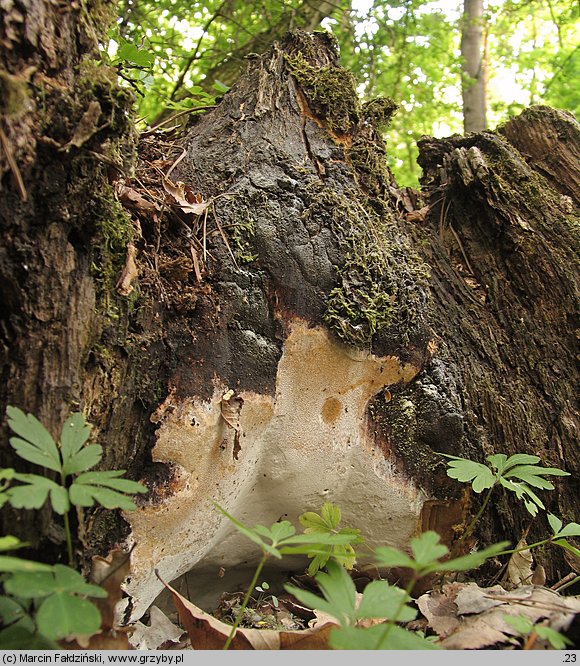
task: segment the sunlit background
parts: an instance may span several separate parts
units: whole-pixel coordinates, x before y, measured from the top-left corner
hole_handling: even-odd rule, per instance
[[[136,89],[139,111],[144,123],[155,123],[164,109],[180,110],[206,106],[231,86],[243,70],[248,52],[263,52],[290,28],[307,24],[323,4],[330,6],[326,16],[319,16],[317,25],[334,33],[341,48],[341,63],[355,75],[361,99],[388,95],[401,107],[387,133],[389,164],[401,185],[416,185],[421,172],[416,163],[416,141],[423,135],[442,137],[463,131],[461,92],[462,78],[460,49],[463,3],[452,0],[357,0],[314,3],[307,0],[245,0],[224,0],[204,4],[183,0],[121,0],[119,21],[104,49],[126,83]],[[543,103],[577,113],[580,107],[579,3],[572,0],[487,0],[484,12],[484,37],[487,68],[487,115],[489,128],[494,128],[529,105]]]

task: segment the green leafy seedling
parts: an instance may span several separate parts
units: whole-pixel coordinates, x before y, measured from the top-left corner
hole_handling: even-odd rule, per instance
[[[269,598],[272,604],[275,608],[279,608],[279,601],[277,597],[269,592],[270,586],[265,580],[262,584],[255,587],[255,590],[260,593],[260,598],[259,596],[258,603],[265,601]]]
[[[380,566],[390,568],[397,567],[408,568],[414,572],[413,583],[431,573],[438,572],[465,571],[478,568],[488,559],[495,556],[504,551],[509,542],[505,541],[492,545],[485,549],[452,559],[445,559],[449,554],[449,550],[445,545],[440,543],[440,537],[435,531],[427,531],[410,541],[412,557],[393,547],[378,547],[375,552],[376,563]]]
[[[380,547],[375,550],[376,565],[387,567],[402,567],[410,569],[413,573],[407,591],[389,584],[385,581],[375,581],[367,585],[358,605],[354,583],[345,569],[333,560],[327,562],[327,573],[319,572],[315,578],[323,594],[322,598],[308,591],[291,586],[284,588],[306,606],[326,612],[336,618],[341,629],[333,630],[329,639],[330,646],[336,649],[436,649],[433,643],[417,633],[402,628],[396,623],[409,621],[415,618],[417,612],[408,604],[411,600],[410,592],[420,578],[437,571],[463,571],[476,568],[505,548],[509,542],[498,543],[481,551],[450,560],[446,559],[449,554],[448,548],[442,543],[437,533],[429,531],[411,540],[411,556],[393,547]],[[384,623],[370,627],[357,626],[358,620],[383,618]]]
[[[533,516],[537,515],[539,509],[545,509],[544,504],[532,488],[544,490],[554,490],[554,485],[544,477],[549,476],[569,476],[569,473],[557,468],[543,467],[537,465],[540,460],[539,456],[524,454],[515,454],[508,458],[505,454],[487,455],[488,465],[446,454],[439,454],[451,460],[448,464],[447,475],[461,482],[470,483],[474,492],[479,494],[487,489],[486,495],[478,512],[462,536],[461,540],[465,539],[470,535],[486,508],[494,488],[499,485],[514,493],[518,499],[522,500],[527,511]]]
[[[33,600],[39,604],[35,619],[38,630],[45,638],[55,641],[73,635],[92,635],[99,629],[101,620],[99,610],[85,597],[106,597],[107,593],[103,588],[85,582],[84,578],[75,570],[64,565],[56,564],[48,571],[25,572],[21,571],[14,572],[4,583],[5,592],[17,599]]]
[[[121,477],[126,470],[88,472],[102,459],[102,447],[97,444],[88,444],[91,428],[81,413],[73,413],[65,420],[58,445],[40,421],[31,414],[26,414],[18,408],[9,406],[7,410],[9,428],[18,436],[10,437],[10,444],[20,458],[56,473],[58,477],[56,481],[40,475],[18,473],[13,470],[1,470],[0,506],[7,501],[15,508],[38,509],[49,499],[53,510],[63,517],[67,541],[69,564],[74,562],[70,525],[68,514],[72,505],[83,507],[88,507],[98,503],[109,509],[133,510],[137,507],[129,495],[147,492],[147,488],[141,484]],[[20,485],[13,485],[14,480]]]
[[[315,577],[323,596],[289,585],[285,586],[286,591],[292,594],[305,606],[327,613],[336,619],[340,626],[332,630],[329,637],[329,644],[331,648],[352,650],[367,649],[435,649],[434,645],[416,633],[397,626],[396,622],[403,622],[415,619],[417,612],[410,604],[411,598],[407,592],[384,581],[374,581],[368,584],[358,601],[355,585],[344,567],[335,561],[331,560],[326,564],[327,572],[318,572]],[[386,623],[369,627],[356,626],[359,621],[365,619],[382,619]]]
[[[325,566],[331,557],[338,561],[347,569],[352,569],[356,559],[356,555],[353,545],[361,544],[364,540],[361,535],[360,530],[348,528],[338,529],[342,516],[340,508],[327,501],[322,508],[320,514],[309,511],[300,515],[299,520],[304,528],[304,533],[314,535],[347,535],[353,538],[348,544],[327,545],[321,554],[309,553],[313,558],[308,568],[308,574],[314,576],[319,570]]]
[[[521,615],[515,616],[503,614],[503,618],[505,622],[514,628],[521,637],[525,638],[534,632],[542,639],[548,642],[553,649],[560,650],[564,650],[568,646],[573,645],[572,641],[559,632],[549,627],[539,624],[535,624],[527,617]]]
[[[326,555],[328,546],[346,546],[353,543],[357,543],[361,536],[349,533],[326,533],[297,534],[294,526],[288,521],[281,521],[274,523],[270,528],[263,525],[256,525],[252,528],[248,527],[235,518],[214,501],[214,506],[245,536],[261,548],[262,556],[256,568],[252,581],[247,590],[223,649],[227,650],[230,646],[236,631],[242,619],[252,593],[256,586],[261,572],[268,558],[273,557],[280,560],[284,555],[297,554],[303,554],[311,557],[321,555]]]

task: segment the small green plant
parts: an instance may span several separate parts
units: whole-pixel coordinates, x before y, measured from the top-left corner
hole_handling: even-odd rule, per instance
[[[265,580],[261,585],[257,585],[254,589],[260,594],[257,601],[257,604],[268,601],[269,598],[271,604],[277,609],[279,605],[278,597],[273,594],[269,592],[270,586]]]
[[[304,534],[296,535],[294,526],[288,521],[277,522],[269,528],[261,525],[249,529],[216,504],[217,509],[230,520],[240,532],[262,548],[262,556],[223,649],[228,649],[242,618],[253,590],[265,591],[264,585],[257,587],[259,576],[269,556],[279,558],[287,554],[305,554],[317,561],[314,577],[322,592],[323,597],[291,585],[286,585],[285,589],[305,605],[332,615],[339,623],[340,627],[330,633],[329,646],[336,649],[434,649],[433,643],[417,632],[407,630],[397,624],[415,619],[416,611],[411,605],[411,590],[421,578],[434,572],[471,570],[481,566],[487,559],[496,555],[508,546],[508,542],[498,543],[483,550],[449,560],[449,549],[440,542],[440,537],[434,532],[426,532],[410,541],[411,555],[390,547],[379,547],[374,551],[376,566],[406,568],[412,573],[406,591],[385,581],[374,581],[367,585],[361,598],[357,601],[356,587],[346,569],[353,567],[355,555],[354,546],[363,542],[359,529],[337,528],[341,518],[340,508],[327,502],[319,513],[305,512],[298,518],[306,529]],[[360,620],[383,620],[379,624],[369,627],[356,626]],[[326,572],[319,570],[326,566]]]
[[[538,456],[523,454],[516,454],[509,457],[504,454],[489,455],[486,459],[489,464],[487,465],[467,459],[445,454],[439,454],[449,459],[447,475],[461,482],[471,483],[473,491],[478,494],[487,489],[485,497],[479,510],[465,531],[460,540],[465,540],[473,531],[477,523],[485,511],[495,487],[499,485],[514,493],[518,499],[523,501],[525,507],[532,516],[536,516],[539,509],[545,509],[544,504],[532,489],[553,490],[555,485],[543,477],[548,476],[569,476],[568,472],[555,468],[541,467],[536,464],[541,461]]]
[[[580,537],[580,524],[572,522],[564,526],[563,522],[553,514],[547,513],[547,519],[553,533],[551,536],[528,545],[527,544],[519,548],[503,551],[497,555],[511,555],[515,553],[526,551],[551,543],[555,544],[571,552],[576,557],[580,559],[580,550],[571,544],[566,537]],[[576,583],[580,580],[580,576],[577,576],[558,589],[560,592]]]
[[[522,638],[529,638],[530,635],[535,634],[540,638],[548,642],[553,649],[558,650],[564,650],[568,646],[574,645],[568,638],[559,632],[547,626],[540,624],[536,624],[528,618],[524,616],[515,616],[504,614],[503,619],[516,630]]]
[[[223,650],[229,649],[237,629],[241,622],[253,591],[256,587],[263,568],[270,556],[280,560],[284,555],[304,554],[310,557],[327,556],[328,552],[327,546],[345,546],[362,541],[359,531],[355,534],[347,533],[334,533],[330,531],[322,533],[296,534],[296,528],[288,521],[280,521],[275,523],[269,528],[263,525],[255,525],[252,529],[246,526],[232,516],[219,505],[214,503],[217,509],[244,535],[262,549],[262,556],[257,566],[252,580],[247,590]]]
[[[314,535],[330,535],[337,534],[348,535],[353,538],[349,543],[338,545],[328,545],[321,548],[325,552],[321,554],[310,553],[313,558],[308,568],[308,574],[313,576],[327,564],[328,560],[332,557],[348,569],[352,569],[355,562],[356,555],[353,545],[361,544],[363,540],[359,529],[345,528],[338,529],[342,516],[340,507],[326,501],[319,514],[309,511],[299,515],[299,521],[304,528],[304,533]]]
[[[19,473],[12,469],[0,469],[0,507],[8,501],[14,508],[39,509],[49,498],[54,512],[63,516],[69,565],[74,565],[74,559],[69,514],[72,505],[80,507],[89,507],[97,503],[108,509],[133,510],[137,507],[128,494],[145,493],[148,489],[140,483],[121,478],[125,470],[105,471],[88,471],[99,463],[102,457],[102,447],[97,444],[87,444],[91,428],[81,413],[71,414],[64,423],[58,445],[40,421],[31,414],[26,414],[18,408],[8,406],[7,411],[9,428],[18,436],[10,438],[10,444],[20,458],[56,473],[58,479],[54,480],[41,475]]]
[[[378,547],[375,552],[375,563],[381,567],[402,567],[410,570],[412,574],[405,590],[384,581],[374,581],[367,585],[361,598],[357,604],[355,584],[344,569],[332,561],[327,562],[327,573],[321,572],[314,577],[323,594],[323,598],[294,586],[285,586],[286,590],[306,606],[326,612],[336,618],[341,627],[332,630],[328,643],[333,649],[368,650],[436,649],[431,641],[414,631],[407,630],[397,624],[415,619],[417,612],[410,604],[412,589],[421,578],[433,572],[448,571],[463,571],[477,568],[490,557],[494,556],[506,546],[507,542],[499,543],[481,551],[450,560],[445,560],[449,553],[448,547],[440,543],[440,536],[430,530],[411,540],[411,556],[393,547]],[[366,619],[381,619],[382,623],[369,627],[357,626],[358,621]]]
[[[7,503],[18,509],[38,509],[49,499],[54,512],[63,516],[69,564],[74,560],[69,516],[70,506],[89,507],[97,503],[106,508],[131,510],[137,507],[128,494],[148,492],[142,484],[121,478],[125,471],[87,472],[102,459],[102,446],[88,443],[90,428],[81,413],[72,414],[65,422],[58,444],[38,419],[14,407],[7,407],[8,424],[16,436],[9,441],[19,457],[56,474],[56,481],[39,475],[18,473],[13,469],[0,469],[0,507]],[[99,609],[87,598],[105,598],[108,593],[99,586],[87,583],[73,567],[60,564],[51,565],[2,554],[0,558],[0,571],[4,594],[0,596],[0,647],[4,649],[58,649],[57,641],[70,636],[91,635],[99,630],[101,619]],[[0,553],[16,550],[27,545],[13,536],[2,536],[0,540]]]
[[[0,571],[3,575],[4,595],[0,596],[0,618],[3,628],[0,632],[0,649],[18,649],[24,646],[30,649],[59,648],[55,641],[71,635],[92,635],[99,629],[101,619],[98,609],[84,597],[107,597],[107,592],[99,586],[86,583],[78,572],[65,565],[49,565],[3,554],[0,558]],[[0,537],[0,552],[11,551],[28,545],[13,536]]]

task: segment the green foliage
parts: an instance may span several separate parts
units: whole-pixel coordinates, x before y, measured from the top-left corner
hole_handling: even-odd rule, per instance
[[[45,564],[34,562],[11,556],[0,555],[0,572],[5,573],[26,572],[24,573],[50,571],[51,567]],[[0,552],[12,551],[29,545],[8,534],[8,536],[0,537]]]
[[[0,495],[2,503],[8,501],[14,508],[39,509],[49,498],[53,509],[58,515],[65,515],[72,505],[88,507],[98,503],[109,509],[120,508],[126,510],[135,509],[135,503],[127,495],[148,492],[144,485],[133,481],[119,478],[125,470],[86,472],[102,460],[102,447],[97,444],[87,444],[91,429],[80,412],[70,415],[64,424],[58,445],[40,421],[31,414],[25,414],[20,409],[9,406],[7,410],[9,427],[19,437],[10,437],[10,443],[20,458],[59,474],[58,482],[36,474],[23,474],[8,470],[2,470],[2,478],[18,482],[23,485],[11,485],[3,488]]]
[[[374,581],[367,585],[358,602],[355,584],[343,567],[333,561],[327,563],[327,573],[320,572],[314,577],[324,597],[322,597],[288,584],[284,588],[306,606],[329,614],[339,622],[340,628],[331,630],[329,645],[335,649],[434,649],[433,645],[414,632],[395,626],[395,622],[407,622],[415,619],[417,611],[408,604],[413,600],[407,592],[384,581]],[[366,619],[383,619],[387,623],[367,628],[356,626],[357,622]]]
[[[73,414],[65,421],[58,444],[39,420],[15,407],[7,407],[8,425],[17,436],[10,438],[10,444],[20,458],[57,474],[58,482],[36,474],[19,474],[13,469],[0,469],[0,506],[8,502],[16,509],[39,509],[49,499],[53,510],[64,518],[69,561],[73,562],[72,537],[67,514],[71,506],[92,506],[97,503],[107,508],[135,509],[135,505],[128,495],[147,492],[143,485],[120,477],[125,471],[86,472],[102,459],[102,446],[88,443],[91,428],[80,413]],[[4,594],[0,596],[0,649],[59,649],[57,641],[70,636],[91,636],[99,630],[101,623],[100,610],[87,598],[105,598],[108,594],[102,587],[87,583],[74,568],[60,564],[51,565],[0,554],[0,569]],[[14,536],[2,536],[0,540],[0,553],[27,546]]]
[[[444,545],[440,543],[440,537],[436,532],[428,531],[410,541],[412,557],[395,548],[387,547],[378,547],[375,552],[376,561],[379,566],[390,567],[402,567],[407,568],[415,572],[416,576],[420,578],[434,572],[453,571],[465,571],[475,569],[481,566],[487,559],[496,555],[505,549],[509,542],[500,542],[482,550],[449,560],[443,560],[449,553],[449,549]]]
[[[247,65],[246,58],[253,53],[262,53],[294,26],[310,30],[319,26],[331,30],[340,46],[342,66],[357,75],[360,97],[367,101],[380,96],[392,98],[402,109],[385,132],[389,143],[389,163],[401,185],[418,185],[417,144],[420,135],[445,136],[462,131],[460,38],[461,3],[435,3],[424,0],[408,0],[402,4],[375,0],[363,11],[342,0],[329,4],[325,11],[315,3],[292,0],[265,2],[258,0],[213,0],[203,3],[192,0],[121,0],[118,21],[110,34],[111,42],[104,50],[124,81],[139,93],[139,115],[152,122],[164,108],[191,108],[213,103],[213,94],[227,91]],[[570,82],[578,79],[580,52],[577,43],[578,5],[567,0],[528,0],[489,0],[485,14],[486,53],[489,66],[489,119],[493,127],[530,104],[545,103],[577,113],[580,109],[580,92]]]
[[[520,636],[525,637],[534,632],[542,639],[548,642],[553,649],[560,650],[566,649],[566,646],[570,646],[574,644],[565,636],[559,632],[549,627],[538,624],[534,624],[528,617],[522,616],[515,616],[504,614],[503,618],[507,624],[511,625],[519,634]]]
[[[327,520],[323,520],[326,529],[309,533],[297,534],[294,526],[288,521],[278,521],[270,527],[259,525],[249,528],[229,514],[226,510],[214,502],[214,506],[245,536],[261,548],[262,556],[236,616],[231,632],[224,646],[224,650],[228,650],[237,628],[241,622],[253,591],[256,587],[259,576],[268,557],[272,556],[280,560],[283,555],[303,554],[311,557],[328,556],[328,548],[344,548],[352,544],[361,543],[360,533],[356,530],[338,533],[334,529],[340,520],[340,510],[329,503],[322,509]]]
[[[470,460],[445,454],[440,454],[449,459],[447,475],[462,482],[470,482],[475,493],[480,493],[486,489],[491,489],[499,484],[508,490],[514,492],[518,499],[522,500],[529,513],[533,516],[537,515],[539,508],[545,509],[544,504],[531,488],[532,487],[544,490],[554,490],[554,484],[542,477],[549,476],[569,476],[569,473],[559,469],[542,467],[535,465],[541,460],[538,456],[523,454],[516,454],[508,457],[504,454],[489,455],[486,459],[490,462],[488,466]]]
[[[58,640],[70,635],[91,635],[100,628],[100,612],[85,596],[106,598],[107,592],[101,587],[86,583],[81,575],[73,569],[56,563],[51,571],[25,572],[16,572],[4,582],[5,592],[14,598],[24,600],[33,600],[38,603],[36,614],[36,625],[39,632],[45,637],[52,640]]]
[[[99,631],[101,620],[99,611],[86,597],[106,597],[107,593],[103,588],[87,583],[79,573],[70,567],[59,564],[51,565],[8,556],[0,556],[0,571],[4,574],[2,580],[4,594],[0,596],[0,617],[2,628],[0,632],[0,649],[45,649],[58,648],[56,641],[72,635],[91,635]],[[12,550],[26,545],[13,536],[0,537],[0,551]]]
[[[246,526],[232,516],[220,506],[214,503],[216,507],[241,533],[260,547],[264,555],[281,559],[283,555],[290,555],[303,554],[313,558],[319,555],[326,556],[329,548],[342,548],[363,542],[359,530],[349,530],[337,532],[332,528],[318,532],[296,534],[296,528],[288,521],[280,521],[275,523],[269,528],[262,525],[255,525],[252,529]]]
[[[347,535],[353,538],[351,543],[322,546],[323,553],[314,554],[311,550],[308,555],[313,558],[308,568],[308,574],[312,576],[327,564],[328,560],[332,557],[348,569],[352,569],[357,555],[352,544],[360,544],[364,541],[359,530],[348,528],[338,528],[342,517],[340,508],[326,501],[322,508],[320,514],[313,512],[305,512],[299,516],[299,520],[304,529],[304,534],[317,535]]]
[[[434,531],[426,532],[410,541],[411,555],[390,547],[379,547],[374,552],[374,560],[377,566],[390,568],[397,567],[407,568],[412,572],[410,586],[405,590],[381,580],[370,582],[359,598],[354,583],[347,570],[353,566],[356,555],[353,546],[363,542],[359,529],[338,528],[342,517],[340,508],[327,501],[318,513],[307,511],[298,518],[305,529],[304,535],[296,535],[294,526],[288,521],[281,521],[268,528],[261,525],[248,528],[216,504],[217,509],[243,534],[261,548],[263,555],[240,609],[225,648],[229,647],[253,589],[265,590],[255,586],[267,556],[279,558],[286,554],[302,553],[314,558],[315,579],[323,596],[288,584],[284,588],[306,606],[329,614],[339,622],[340,627],[331,631],[329,645],[335,649],[435,649],[433,643],[420,634],[398,625],[415,619],[416,611],[412,606],[410,592],[418,580],[434,572],[466,571],[480,567],[487,559],[503,551],[509,542],[499,543],[477,552],[449,560],[449,551]],[[370,627],[359,627],[360,620],[378,620],[383,622]]]

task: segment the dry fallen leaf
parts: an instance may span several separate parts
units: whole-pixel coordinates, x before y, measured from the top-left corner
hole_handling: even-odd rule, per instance
[[[165,176],[162,181],[165,191],[172,196],[175,201],[180,207],[183,212],[198,215],[202,215],[209,207],[212,202],[204,202],[198,194],[193,192],[191,187],[180,181],[175,183]]]
[[[526,549],[512,554],[509,560],[507,568],[507,575],[511,584],[516,587],[521,585],[530,583],[533,575],[533,557],[530,550]],[[516,550],[523,548],[528,544],[522,539],[517,543]]]
[[[481,588],[474,583],[450,583],[440,589],[421,596],[417,601],[420,609],[426,618],[430,626],[441,638],[438,645],[445,649],[484,649],[496,645],[516,643],[517,632],[505,619],[505,615],[524,616],[534,623],[541,620],[547,626],[557,631],[565,631],[570,625],[576,614],[580,613],[580,597],[565,597],[550,589],[531,585],[521,586],[513,591],[507,591],[498,585],[491,588]]]
[[[133,625],[133,632],[129,640],[130,644],[137,650],[156,650],[166,646],[167,643],[175,643],[179,642],[184,632],[181,628],[172,623],[170,619],[156,606],[151,606],[149,610],[150,622],[149,626],[139,622]]]
[[[128,243],[127,248],[127,255],[125,265],[117,282],[116,286],[116,290],[120,295],[125,296],[129,295],[133,290],[133,281],[137,278],[139,273],[135,260],[137,252],[136,248],[132,243]]]
[[[457,606],[455,599],[457,592],[453,583],[442,589],[423,595],[416,601],[421,612],[429,622],[429,626],[441,637],[447,636],[453,632],[458,627],[460,622],[457,616]]]
[[[132,628],[118,626],[116,620],[116,608],[123,595],[121,586],[130,572],[130,554],[115,548],[104,558],[96,555],[92,559],[92,568],[90,576],[90,582],[99,585],[108,592],[107,598],[95,598],[91,600],[98,608],[101,615],[101,629],[99,633],[89,637],[75,637],[75,641],[62,641],[60,645],[64,649],[113,650],[125,650],[130,649],[128,636]]]
[[[255,629],[238,628],[231,644],[230,648],[236,650],[328,650],[328,636],[331,629],[337,625],[331,618],[324,618],[309,629],[294,631],[263,630]],[[196,650],[217,650],[222,649],[231,631],[231,626],[220,621],[196,606],[176,592],[170,585],[163,583],[170,592],[179,615],[180,622],[187,632],[190,639],[192,648]]]
[[[160,210],[158,206],[145,198],[136,190],[124,184],[124,181],[121,179],[115,183],[115,191],[120,202],[125,206],[134,210],[138,213],[142,214],[154,221],[158,220],[160,214]]]
[[[424,222],[428,213],[430,209],[430,206],[426,206],[418,210],[413,210],[407,213],[406,214],[406,220],[409,222]]]

